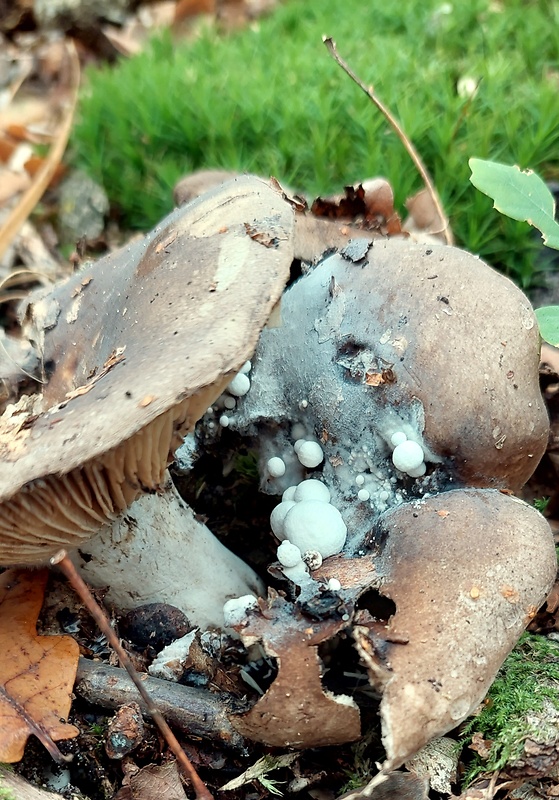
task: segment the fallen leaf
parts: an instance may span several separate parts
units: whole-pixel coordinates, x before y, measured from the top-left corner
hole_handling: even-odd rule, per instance
[[[475,732],[472,737],[472,740],[468,747],[479,755],[482,760],[487,760],[491,753],[491,747],[493,743],[492,741],[484,739],[483,736],[480,732]]]
[[[38,636],[35,627],[42,604],[48,573],[47,569],[36,571],[9,569],[0,576],[0,650],[2,657],[0,664],[0,687],[24,712],[27,717],[55,741],[72,738],[80,734],[77,728],[63,721],[69,713],[79,654],[78,644],[69,636]],[[21,760],[29,734],[38,732],[32,726],[4,696],[0,696],[0,762],[11,763]]]
[[[151,800],[155,798],[162,800],[186,800],[186,795],[181,782],[176,762],[172,761],[161,766],[149,765],[130,777],[129,787],[132,800]]]

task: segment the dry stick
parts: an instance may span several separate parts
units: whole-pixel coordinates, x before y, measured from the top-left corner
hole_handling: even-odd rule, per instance
[[[420,175],[431,198],[439,216],[444,225],[441,231],[444,235],[447,245],[453,245],[453,237],[441,201],[431,178],[418,153],[398,122],[389,110],[376,95],[373,89],[366,86],[338,54],[335,43],[331,37],[324,36],[323,41],[334,60],[371,100],[383,115],[396,133],[408,153]]]
[[[50,559],[50,563],[60,567],[65,576],[82,601],[100,629],[116,652],[121,665],[125,668],[141,696],[149,712],[183,771],[192,784],[197,800],[214,800],[213,796],[204,784],[159,710],[158,710],[145,688],[129,657],[122,647],[103,609],[98,605],[86,584],[76,570],[65,550],[61,550],[58,554]]]

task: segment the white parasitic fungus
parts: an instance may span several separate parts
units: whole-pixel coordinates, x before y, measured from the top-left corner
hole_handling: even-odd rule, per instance
[[[250,389],[251,384],[250,379],[245,373],[241,372],[240,371],[226,387],[228,392],[235,397],[241,397],[247,394]]]
[[[304,466],[310,469],[317,467],[324,460],[324,454],[322,448],[317,442],[311,441],[303,441],[297,449],[296,447],[296,452],[299,462]]]
[[[281,543],[277,549],[277,557],[283,567],[293,567],[299,564],[302,560],[302,554],[300,548],[290,542],[290,541],[286,540]]]
[[[405,433],[401,431],[398,431],[391,435],[391,443],[393,447],[397,447],[399,445],[403,443],[408,439]]]
[[[423,464],[423,472],[418,473],[422,475],[425,471],[424,462],[424,452],[421,446],[417,442],[406,440],[397,445],[394,450],[392,456],[392,460],[394,465],[397,469],[410,475],[414,472],[420,470]]]
[[[283,540],[285,536],[284,524],[286,515],[296,504],[294,500],[285,500],[275,506],[271,513],[270,520],[270,525],[274,534],[278,539]]]
[[[290,486],[286,489],[285,490],[282,495],[282,499],[283,501],[294,500],[294,498],[297,487],[296,485],[291,485],[293,486]]]
[[[268,474],[273,478],[281,477],[285,474],[286,470],[286,465],[283,459],[279,457],[275,456],[268,460],[266,466]]]
[[[346,540],[347,528],[338,510],[330,504],[317,500],[303,500],[295,504],[287,513],[284,520],[284,536],[292,543],[298,546],[301,551],[316,550],[325,558],[341,552]]]
[[[298,484],[293,494],[293,499],[297,502],[305,500],[316,500],[328,503],[330,502],[330,492],[327,486],[317,479],[307,479]]]

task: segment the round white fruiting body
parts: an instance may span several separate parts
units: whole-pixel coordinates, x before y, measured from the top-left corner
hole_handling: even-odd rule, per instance
[[[250,389],[251,384],[250,379],[244,372],[239,372],[227,386],[227,391],[232,395],[236,397],[241,397],[247,394]]]
[[[240,373],[245,374],[249,373],[250,372],[252,368],[252,364],[250,360],[247,360],[243,365],[240,370]]]
[[[275,506],[271,513],[270,520],[270,524],[273,532],[276,537],[281,540],[286,539],[284,523],[286,515],[296,504],[294,500],[285,500]]]
[[[338,510],[328,503],[315,500],[303,500],[293,505],[284,518],[284,537],[297,546],[303,552],[310,550],[316,550],[325,558],[340,552],[345,544],[347,533],[347,528]]]
[[[308,479],[303,481],[297,486],[295,488],[292,499],[298,502],[305,500],[317,500],[322,502],[329,503],[331,498],[329,488],[323,483],[316,479]]]
[[[266,466],[269,475],[274,478],[281,477],[285,474],[286,470],[286,465],[282,458],[276,456],[269,459]]]
[[[230,396],[226,396],[223,400],[223,404],[226,409],[231,410],[235,409],[236,405],[236,400],[234,397]]]
[[[296,452],[298,459],[302,465],[310,469],[317,467],[324,460],[324,454],[321,447],[317,442],[311,441],[304,441],[303,444],[296,449]]]
[[[410,470],[415,471],[419,469],[424,462],[424,452],[421,446],[414,441],[406,440],[395,447],[392,456],[392,460],[396,468],[402,472],[410,474]]]
[[[301,549],[287,540],[284,540],[277,549],[277,557],[283,567],[296,567],[302,560],[302,556]]]
[[[294,500],[295,490],[296,492],[297,487],[296,485],[292,485],[285,489],[285,490],[282,495],[282,500],[285,501],[290,500]]]
[[[370,495],[369,491],[365,489],[361,489],[358,493],[358,500],[362,502],[366,502],[370,499]]]
[[[391,443],[394,448],[408,440],[405,433],[401,431],[398,431],[391,435]]]

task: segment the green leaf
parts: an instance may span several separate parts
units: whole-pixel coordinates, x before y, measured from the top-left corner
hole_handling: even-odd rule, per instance
[[[502,213],[516,220],[525,221],[540,231],[545,244],[553,249],[559,249],[559,225],[555,220],[555,204],[553,196],[541,178],[530,170],[522,171],[516,166],[510,166],[470,157],[469,163],[472,173],[470,180],[474,186],[494,200],[494,207]]]
[[[559,306],[545,306],[535,310],[535,314],[537,319],[542,339],[555,347],[559,347]]]

